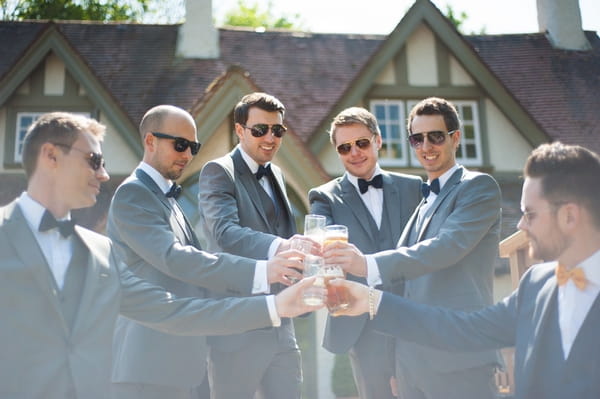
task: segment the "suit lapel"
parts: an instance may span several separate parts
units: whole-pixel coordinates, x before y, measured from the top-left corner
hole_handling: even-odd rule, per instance
[[[258,191],[259,188],[254,174],[250,170],[243,158],[238,148],[236,148],[231,154],[235,171],[233,172],[239,176],[239,182],[241,183],[248,193],[254,206],[266,225],[274,228],[268,218],[265,210],[264,205],[260,199],[260,195]]]
[[[417,206],[407,222],[403,231],[401,235],[397,246],[400,247],[404,246],[408,246],[408,241],[412,230],[417,228],[416,223],[418,218],[419,210],[424,203],[426,199],[422,199],[420,203]]]
[[[279,167],[272,164],[271,167],[276,183],[277,187],[274,187],[274,189],[279,191],[279,194],[283,200],[286,210],[286,217],[295,232],[295,222],[288,197],[287,196],[285,188],[285,184],[282,173]]]
[[[417,242],[421,241],[426,230],[432,218],[435,214],[437,210],[451,192],[455,190],[463,179],[464,168],[459,167],[452,175],[448,180],[437,197],[433,204],[427,210],[425,215],[423,215],[423,220],[419,228]]]
[[[388,173],[382,172],[383,180],[383,195],[382,214],[382,218],[386,218],[389,219],[392,236],[399,237],[401,233],[402,219],[402,211],[404,208],[401,204],[402,199],[400,193],[397,188],[393,183],[391,177]]]
[[[196,245],[198,244],[198,242],[185,215],[178,205],[173,205],[150,176],[141,169],[136,169],[135,173],[137,178],[153,192],[167,210],[170,216],[175,218],[174,219],[179,226],[185,237],[189,243]]]
[[[539,309],[539,312],[534,313],[532,322],[533,328],[528,331],[529,334],[524,342],[525,347],[533,348],[526,353],[523,362],[524,366],[523,373],[523,381],[528,381],[534,372],[536,361],[540,351],[547,350],[547,348],[541,348],[542,340],[538,338],[543,335],[543,331],[549,331],[547,326],[550,310],[552,306],[557,306],[557,286],[555,276],[550,276],[541,288],[538,296],[536,297],[537,303],[536,309]]]
[[[13,247],[21,260],[26,267],[30,269],[40,288],[41,293],[49,298],[48,300],[64,328],[64,331],[68,336],[70,328],[64,318],[59,301],[58,294],[58,288],[49,266],[35,237],[29,227],[28,223],[22,213],[20,208],[15,201],[10,205],[12,209],[8,211],[8,216],[6,224],[6,231],[11,233],[6,235],[6,239]]]

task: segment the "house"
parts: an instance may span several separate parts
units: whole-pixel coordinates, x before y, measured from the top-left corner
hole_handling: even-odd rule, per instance
[[[191,220],[196,220],[197,174],[205,162],[229,151],[235,144],[232,123],[232,109],[242,95],[252,91],[265,91],[278,97],[287,107],[285,122],[289,129],[275,161],[285,172],[291,201],[299,218],[308,211],[307,191],[343,171],[326,133],[332,117],[346,107],[360,105],[372,110],[381,124],[384,142],[380,161],[384,168],[423,175],[406,142],[406,116],[412,105],[420,99],[433,95],[447,98],[457,104],[463,120],[463,142],[457,158],[462,165],[494,174],[503,189],[503,237],[513,234],[519,214],[520,171],[530,150],[543,142],[556,140],[583,145],[600,153],[600,39],[596,32],[583,32],[577,1],[539,0],[539,33],[463,36],[429,0],[417,0],[390,35],[327,34],[213,27],[210,0],[188,1],[186,23],[175,25],[49,21],[0,21],[0,205],[9,202],[26,187],[20,160],[23,136],[29,124],[42,113],[57,110],[82,113],[96,118],[108,127],[103,149],[111,179],[104,187],[97,206],[78,215],[82,224],[100,229],[113,191],[138,163],[143,152],[136,128],[144,112],[155,104],[168,103],[188,109],[197,121],[199,140],[204,146],[180,180],[185,189],[181,202]]]

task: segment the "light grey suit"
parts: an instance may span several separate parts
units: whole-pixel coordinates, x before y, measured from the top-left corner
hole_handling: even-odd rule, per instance
[[[122,259],[134,273],[180,296],[206,296],[203,287],[222,292],[229,296],[250,296],[256,261],[225,254],[213,255],[200,250],[196,237],[178,205],[173,206],[153,180],[140,169],[136,169],[132,175],[123,182],[116,191],[109,210],[107,229],[109,235],[114,242]],[[119,318],[115,332],[113,382],[152,384],[187,389],[201,384],[206,370],[207,347],[205,337],[180,337],[155,331],[125,318]],[[224,304],[213,315],[215,321],[225,317],[230,320],[229,308]]]
[[[600,297],[596,298],[573,343],[569,356],[565,360],[561,346],[561,336],[558,323],[557,286],[554,274],[556,261],[531,267],[524,275],[516,291],[499,303],[471,313],[421,305],[393,295],[384,294],[376,317],[369,325],[372,329],[423,345],[430,345],[445,351],[479,351],[488,349],[515,346],[515,399],[561,399],[565,398],[596,399],[600,397],[600,347],[598,337],[598,327],[600,323]]]
[[[239,255],[267,259],[269,246],[276,237],[288,238],[295,233],[295,223],[287,195],[281,170],[277,166],[270,164],[277,183],[273,190],[280,190],[281,200],[279,218],[275,217],[274,205],[242,157],[237,147],[231,153],[207,163],[202,169],[199,179],[199,204],[201,237],[207,242],[207,248],[212,251],[223,251]],[[291,398],[300,396],[301,371],[299,350],[296,343],[292,320],[285,319],[281,327],[258,330],[236,335],[209,338],[210,350],[210,368],[211,392],[218,398],[237,398],[250,397],[260,387],[267,398]]]
[[[175,299],[162,289],[136,277],[118,260],[111,242],[105,237],[77,226],[73,238],[77,259],[84,259],[85,264],[74,265],[84,267],[81,297],[73,298],[77,305],[70,322],[60,298],[65,294],[59,291],[49,266],[19,206],[16,201],[0,209],[0,338],[0,398],[47,399],[79,398],[84,399],[103,399],[109,397],[113,336],[114,325],[119,312],[146,325],[173,333],[199,334],[231,332],[271,325],[266,303],[252,299],[229,299],[227,304],[234,317],[225,321],[214,320],[213,314],[224,305],[205,299]]]
[[[405,296],[417,302],[469,311],[479,309],[492,303],[494,263],[498,249],[500,225],[500,190],[494,179],[488,175],[467,170],[460,166],[448,180],[433,203],[421,218],[421,225],[417,226],[418,209],[413,214],[402,235],[397,249],[380,252],[374,255],[381,274],[384,287],[393,292],[395,287],[405,282]],[[444,378],[449,373],[493,365],[500,358],[493,351],[465,354],[453,354],[397,340],[396,359],[398,377],[422,390],[439,391]],[[463,386],[470,387],[456,396],[472,394],[469,388],[474,386],[474,381],[456,381],[454,388],[458,390]]]
[[[356,188],[345,175],[309,191],[309,200],[311,207],[311,213],[326,216],[328,224],[338,224],[347,225],[349,232],[349,241],[364,253],[372,253],[396,247],[402,231],[410,216],[421,199],[421,185],[422,181],[419,177],[382,171],[383,189],[382,220],[379,229]],[[323,346],[332,353],[344,353],[349,351],[355,379],[361,398],[370,398],[377,399],[388,398],[392,396],[389,385],[389,377],[394,375],[393,352],[393,341],[379,334],[374,334],[364,329],[367,319],[367,315],[356,317],[328,317],[325,332]],[[357,278],[348,274],[349,279],[366,282],[364,278]]]

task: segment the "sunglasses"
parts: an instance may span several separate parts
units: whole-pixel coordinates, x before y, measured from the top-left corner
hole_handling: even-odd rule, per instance
[[[446,139],[446,133],[442,131],[428,131],[430,132],[418,133],[412,134],[408,136],[408,140],[412,148],[416,148],[420,147],[424,143],[425,135],[429,143],[433,145],[440,145],[444,143]],[[456,130],[447,132],[448,136],[456,132]]]
[[[83,150],[77,148],[72,146],[61,143],[52,143],[52,144],[66,148],[70,150],[72,149],[80,152],[86,155],[86,160],[91,168],[95,171],[99,170],[101,167],[105,167],[105,162],[102,154]]]
[[[341,155],[346,155],[350,152],[353,145],[356,145],[358,149],[364,150],[369,148],[374,137],[373,135],[371,138],[360,138],[353,141],[347,142],[341,144],[336,147],[337,152]]]
[[[157,132],[151,132],[153,136],[158,137],[156,138],[170,139],[174,140],[174,147],[175,151],[180,152],[185,152],[189,147],[192,155],[196,155],[198,153],[202,143],[187,140],[187,139],[180,137],[173,136],[168,134]]]
[[[270,129],[272,133],[275,137],[281,138],[285,133],[288,129],[284,125],[278,124],[269,125],[267,124],[256,124],[251,127],[241,124],[241,126],[245,128],[250,130],[251,134],[255,137],[261,137],[267,134]]]

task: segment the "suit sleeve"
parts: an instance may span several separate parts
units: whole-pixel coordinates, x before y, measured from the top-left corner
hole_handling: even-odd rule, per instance
[[[333,218],[332,203],[328,196],[322,191],[315,189],[311,189],[309,192],[310,213],[313,214],[321,215],[326,217],[326,225],[334,224]]]
[[[209,162],[202,169],[199,179],[199,211],[201,215],[202,227],[206,233],[204,238],[218,247],[220,251],[261,259],[267,259],[270,245],[278,236],[263,232],[240,225],[240,206],[253,208],[253,203],[249,200],[242,204],[243,199],[237,197],[235,184],[243,184],[234,182],[233,176],[226,171],[224,167],[215,162]],[[246,212],[255,212],[254,208]]]
[[[212,299],[192,298],[177,298],[162,288],[154,285],[136,276],[124,265],[117,262],[113,259],[118,270],[121,287],[121,297],[120,312],[125,316],[137,321],[146,326],[167,333],[179,335],[219,335],[237,333],[257,328],[268,327],[272,325],[269,315],[265,297]]]
[[[370,328],[383,333],[415,343],[428,346],[447,351],[462,352],[471,352],[501,348],[515,345],[515,338],[517,318],[517,292],[494,305],[472,313],[452,310],[420,304],[384,291],[376,317],[370,324]]]
[[[411,247],[399,247],[393,250],[382,251],[374,255],[384,282],[393,282],[401,279],[409,280],[453,266],[469,255],[474,248],[484,240],[495,241],[486,244],[492,247],[497,248],[498,234],[491,231],[494,225],[498,225],[500,216],[500,190],[494,179],[487,175],[482,174],[462,183],[457,189],[461,191],[452,199],[453,203],[441,204],[441,207],[452,207],[451,211],[446,215],[439,231],[434,237],[421,241]]]
[[[170,277],[217,292],[223,292],[233,296],[250,296],[256,261],[224,253],[212,254],[181,242],[176,236],[163,211],[163,205],[155,194],[142,185],[130,183],[120,187],[115,194],[109,211],[108,230],[109,235],[118,246],[124,248],[124,260],[131,268],[142,262],[151,265]]]

